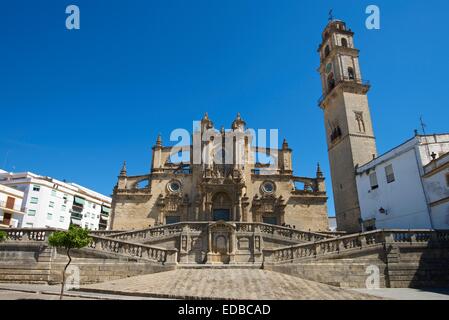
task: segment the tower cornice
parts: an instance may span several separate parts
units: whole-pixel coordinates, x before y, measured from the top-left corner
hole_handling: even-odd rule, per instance
[[[355,93],[362,94],[367,94],[371,87],[370,82],[359,79],[345,79],[338,82],[334,88],[329,92],[321,97],[318,101],[318,105],[321,109],[325,109],[327,104],[330,99],[336,97],[339,90],[343,92]]]

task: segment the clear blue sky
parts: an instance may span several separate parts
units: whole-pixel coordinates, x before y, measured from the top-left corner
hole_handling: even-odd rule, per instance
[[[75,182],[110,195],[123,160],[128,160],[128,174],[144,174],[150,170],[151,148],[159,131],[166,143],[173,128],[188,128],[207,111],[217,126],[229,127],[238,110],[251,128],[279,128],[281,138],[286,136],[293,150],[295,175],[313,176],[318,160],[328,180],[330,214],[334,213],[322,114],[316,103],[322,91],[316,70],[320,61],[316,51],[327,19],[328,9],[333,8],[336,17],[345,20],[356,34],[356,46],[361,49],[361,65],[364,78],[370,80],[373,86],[369,96],[379,152],[383,152],[411,137],[414,129],[419,127],[419,116],[423,115],[430,132],[448,132],[448,84],[449,64],[447,60],[449,49],[447,16],[449,5],[447,0],[410,1],[400,0],[352,1],[196,0],[110,1],[88,0],[58,1],[14,1],[2,2],[0,13],[0,167],[10,171],[29,171]],[[366,5],[376,3],[381,8],[381,31],[371,31],[364,27]],[[65,7],[70,4],[79,5],[81,12],[81,31],[65,30]]]

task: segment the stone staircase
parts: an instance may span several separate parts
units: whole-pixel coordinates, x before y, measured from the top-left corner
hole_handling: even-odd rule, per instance
[[[449,231],[419,230],[382,230],[342,236],[326,235],[255,223],[234,223],[212,222],[208,223],[185,223],[124,232],[91,232],[92,243],[88,247],[74,252],[75,262],[81,269],[83,282],[90,283],[134,275],[177,269],[262,269],[275,271],[315,281],[341,286],[365,286],[366,269],[374,265],[380,270],[382,287],[430,286],[449,285]],[[55,229],[5,229],[8,238],[0,246],[0,281],[23,282],[56,282],[66,260],[64,253],[48,246],[48,237]],[[221,260],[220,253],[214,251],[215,239],[228,236],[228,252],[223,253],[229,260]]]

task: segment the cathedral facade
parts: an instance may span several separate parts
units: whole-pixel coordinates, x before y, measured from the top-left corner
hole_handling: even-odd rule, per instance
[[[160,135],[153,147],[151,172],[136,176],[128,176],[126,167],[124,163],[113,192],[111,228],[115,230],[136,229],[157,225],[191,221],[217,221],[258,222],[277,225],[286,225],[299,230],[328,231],[327,198],[324,177],[318,165],[315,177],[301,177],[293,175],[292,164],[292,152],[285,139],[280,148],[253,146],[253,132],[246,129],[246,124],[238,114],[229,130],[216,130],[207,113],[201,121],[198,128],[192,135],[193,143],[187,146],[163,146]],[[262,163],[257,155],[262,155],[269,160]]]

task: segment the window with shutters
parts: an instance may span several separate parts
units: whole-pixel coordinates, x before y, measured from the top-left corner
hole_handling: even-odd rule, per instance
[[[391,183],[395,181],[395,177],[392,165],[387,165],[389,166],[385,167],[385,171],[387,183]]]
[[[378,182],[376,172],[374,172],[369,175],[371,190],[373,190],[378,189],[379,185],[378,187]]]

